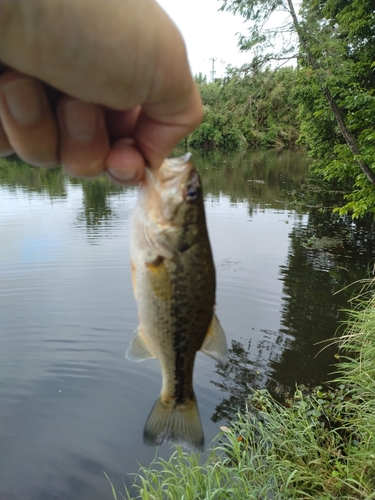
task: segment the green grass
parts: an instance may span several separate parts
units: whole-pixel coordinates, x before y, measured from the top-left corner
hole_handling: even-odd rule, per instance
[[[266,390],[257,390],[249,397],[246,413],[238,414],[235,422],[230,423],[216,439],[207,460],[201,465],[200,457],[194,454],[188,454],[177,448],[169,460],[157,459],[148,467],[142,467],[135,476],[134,490],[137,496],[132,495],[125,487],[125,493],[116,492],[112,485],[112,492],[115,499],[170,500],[275,499],[279,500],[300,499],[329,500],[360,499],[375,500],[375,296],[373,287],[357,301],[356,308],[352,311],[343,338],[334,387],[327,391],[320,387],[308,391],[297,388],[293,397],[283,405],[276,402]]]

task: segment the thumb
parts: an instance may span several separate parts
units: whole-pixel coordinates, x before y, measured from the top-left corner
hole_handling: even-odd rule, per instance
[[[175,112],[175,103],[161,102],[143,106],[142,110],[139,116],[135,132],[135,138],[137,146],[141,152],[149,166],[154,168],[158,168],[164,159],[169,156],[173,149],[185,136],[196,128],[201,123],[203,116],[203,110],[201,98],[196,84],[192,82],[190,98],[183,100],[183,108]],[[171,107],[170,114],[167,110]]]

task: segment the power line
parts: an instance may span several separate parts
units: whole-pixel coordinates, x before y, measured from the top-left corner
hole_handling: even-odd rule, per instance
[[[208,60],[212,61],[212,68],[210,73],[211,79],[211,81],[214,81],[216,72],[215,69],[214,65],[216,60],[216,58],[211,58]]]

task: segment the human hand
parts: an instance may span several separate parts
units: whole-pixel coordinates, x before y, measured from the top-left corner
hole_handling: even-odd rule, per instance
[[[51,167],[60,163],[71,176],[93,177],[105,172],[116,181],[125,184],[138,182],[143,178],[145,165],[157,168],[179,141],[199,124],[202,117],[202,106],[200,96],[189,69],[184,43],[176,27],[157,3],[153,0],[0,0],[0,61],[10,68],[0,75],[0,157],[14,152],[25,161],[37,166]],[[58,90],[53,99],[50,87]]]

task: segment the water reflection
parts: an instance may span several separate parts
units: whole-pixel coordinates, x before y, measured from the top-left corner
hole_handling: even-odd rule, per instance
[[[2,480],[0,486],[0,497],[18,500],[50,498],[70,499],[78,495],[81,500],[110,497],[110,491],[102,470],[106,471],[120,491],[123,477],[128,485],[132,480],[126,474],[138,470],[138,462],[147,465],[154,456],[154,451],[142,446],[142,428],[155,394],[159,392],[160,375],[157,364],[149,363],[136,366],[125,361],[124,354],[137,324],[136,307],[132,296],[128,249],[129,225],[137,189],[118,187],[105,178],[88,181],[68,179],[59,169],[48,171],[29,167],[17,160],[0,160],[0,397]],[[255,387],[268,387],[276,394],[294,387],[295,382],[315,385],[328,377],[336,350],[334,346],[317,355],[322,346],[315,343],[334,335],[353,289],[338,291],[366,274],[368,263],[374,258],[375,244],[371,222],[353,223],[350,219],[337,217],[323,207],[333,203],[328,199],[313,199],[308,207],[296,204],[301,185],[308,175],[308,159],[300,152],[258,152],[226,156],[214,153],[194,156],[205,188],[208,225],[217,268],[218,286],[218,315],[228,336],[230,355],[226,365],[216,367],[208,357],[198,354],[194,382],[207,442],[217,434],[220,420],[230,420],[238,409],[243,409],[249,391]],[[158,451],[165,458],[171,453],[168,447]]]
[[[249,213],[251,217],[254,211],[267,208],[281,209],[290,205],[293,201],[292,192],[300,189],[301,183],[309,176],[308,169],[308,159],[304,153],[298,152],[286,151],[281,154],[274,151],[258,151],[251,154],[244,152],[232,155],[223,155],[216,152],[208,152],[194,157],[203,178],[204,192],[216,198],[225,195],[233,203],[244,202],[248,203]]]
[[[127,188],[113,183],[105,175],[93,180],[68,178],[59,168],[48,170],[29,166],[17,158],[5,159],[0,159],[0,186],[4,186],[10,193],[19,190],[30,195],[36,194],[47,195],[51,201],[58,201],[66,198],[69,187],[76,186],[79,190],[79,195],[82,199],[81,206],[76,218],[78,228],[84,224],[91,242],[96,238],[105,237],[99,226],[105,225],[110,226],[113,220],[120,217],[111,207],[111,197],[118,196],[128,190],[133,191],[137,188]]]
[[[350,285],[366,276],[370,262],[374,257],[375,235],[370,222],[354,222],[350,219],[336,216],[329,211],[313,209],[309,213],[308,221],[304,224],[299,223],[295,225],[290,234],[290,245],[286,265],[281,267],[280,272],[283,283],[284,303],[281,312],[281,333],[291,335],[292,339],[278,361],[271,364],[272,375],[280,384],[290,387],[295,379],[301,383],[319,384],[323,374],[333,370],[332,365],[337,347],[333,346],[325,349],[316,357],[316,353],[325,345],[320,343],[334,336],[340,324],[346,316],[341,309],[349,306],[348,301],[357,289]],[[292,373],[286,368],[293,366]]]
[[[33,168],[16,158],[11,159],[6,159],[0,158],[0,185],[6,188],[10,192],[14,192],[18,189],[22,189],[25,193],[32,194],[36,193],[40,194],[47,195],[52,199],[66,198],[66,193],[67,179],[60,169],[47,170],[39,168]]]
[[[290,243],[286,263],[280,266],[280,280],[282,284],[282,305],[280,311],[280,326],[278,331],[263,330],[262,340],[251,339],[247,342],[232,341],[228,362],[224,367],[217,366],[216,371],[220,378],[211,382],[227,395],[217,406],[212,418],[215,423],[221,420],[231,421],[238,410],[245,410],[247,394],[254,388],[267,387],[274,396],[280,400],[293,389],[296,383],[314,386],[328,381],[334,369],[338,347],[327,340],[340,334],[342,323],[347,317],[343,309],[349,307],[350,300],[360,285],[353,284],[371,274],[375,255],[375,231],[371,220],[354,221],[349,217],[339,217],[323,207],[323,203],[332,202],[325,194],[323,198],[316,195],[315,204],[306,215],[296,218],[289,234]],[[250,215],[254,215],[254,210],[250,210]]]
[[[111,197],[124,192],[125,188],[115,184],[103,175],[100,179],[80,181],[83,196],[82,205],[82,209],[77,216],[77,221],[78,225],[84,224],[91,242],[93,243],[97,238],[102,237],[107,233],[103,232],[102,226],[111,226],[114,220],[118,219],[119,215],[113,209],[111,205]]]

